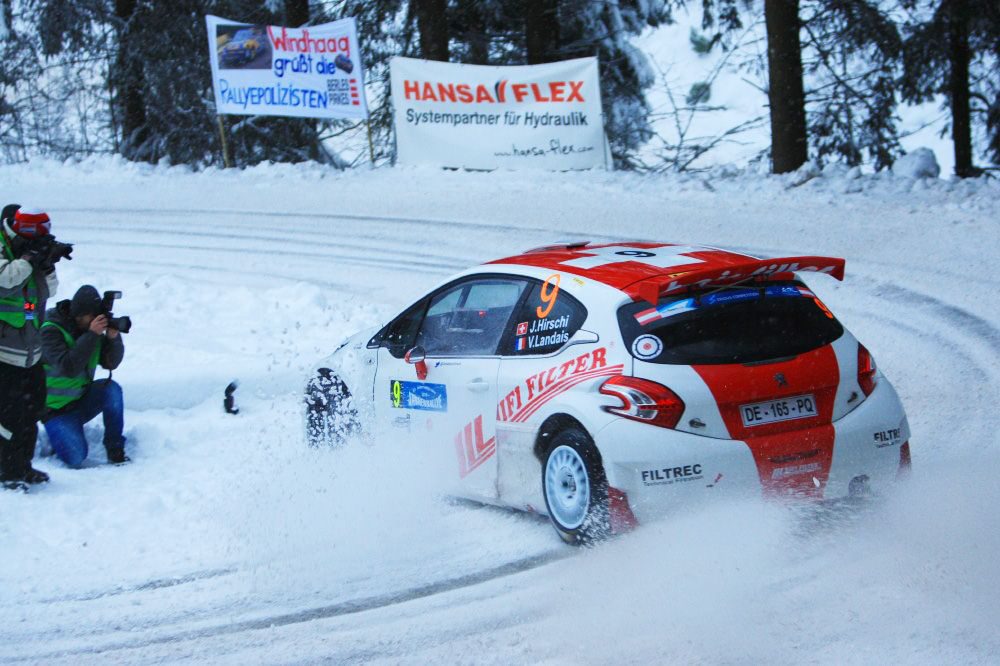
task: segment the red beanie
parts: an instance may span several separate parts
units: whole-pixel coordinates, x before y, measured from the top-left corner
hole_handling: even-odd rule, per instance
[[[49,235],[51,231],[51,222],[49,216],[43,210],[36,208],[30,208],[22,207],[15,214],[11,226],[12,230],[19,235],[26,238],[34,238],[42,236]]]

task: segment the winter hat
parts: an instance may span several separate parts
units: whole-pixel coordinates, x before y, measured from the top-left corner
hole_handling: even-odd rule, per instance
[[[48,214],[38,208],[29,208],[21,207],[14,214],[13,220],[10,225],[12,230],[20,236],[27,238],[34,238],[49,235],[51,231],[51,222]]]
[[[96,288],[90,285],[84,285],[79,288],[71,300],[70,308],[70,312],[73,317],[85,315],[96,315],[103,314],[102,300]]]

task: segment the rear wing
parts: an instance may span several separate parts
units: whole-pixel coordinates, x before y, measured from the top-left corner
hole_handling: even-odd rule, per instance
[[[846,261],[842,258],[811,256],[773,258],[756,258],[748,257],[743,261],[699,269],[696,265],[687,265],[680,271],[644,278],[625,286],[623,290],[636,301],[643,300],[656,305],[661,297],[694,289],[725,285],[752,279],[760,280],[790,278],[795,272],[813,272],[826,274],[843,281]]]

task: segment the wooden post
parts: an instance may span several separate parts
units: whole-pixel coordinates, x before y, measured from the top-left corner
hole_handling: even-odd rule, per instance
[[[366,119],[367,133],[372,169],[375,165],[375,155],[374,151],[372,133],[371,129],[370,118]]]
[[[230,157],[228,144],[226,137],[225,125],[221,113],[217,117],[224,162],[225,168],[231,168],[231,157]]]

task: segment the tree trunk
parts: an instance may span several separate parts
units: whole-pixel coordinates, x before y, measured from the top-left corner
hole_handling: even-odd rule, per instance
[[[0,0],[0,25],[0,39],[13,40],[14,36],[13,25],[13,13],[11,0]]]
[[[118,45],[115,63],[114,86],[117,92],[117,102],[120,106],[122,134],[121,154],[128,159],[141,159],[138,153],[147,136],[145,107],[143,96],[145,85],[143,62],[137,57],[138,50],[130,48],[133,40],[131,21],[136,9],[136,0],[115,0],[115,16],[120,22],[118,34]]]
[[[769,85],[768,90],[772,139],[772,171],[777,174],[795,170],[808,160],[808,149],[800,37],[800,24],[798,12],[798,0],[765,0],[765,14],[768,48]]]
[[[525,14],[525,35],[527,58],[527,64],[540,64],[553,61],[557,56],[559,41],[558,0],[527,0]]]
[[[412,0],[420,38],[420,48],[422,57],[430,60],[449,61],[449,38],[447,18],[447,0]]]
[[[489,55],[490,43],[486,18],[481,2],[470,2],[465,10],[468,25],[465,37],[468,44],[468,64],[490,65]]]
[[[298,27],[304,25],[310,21],[310,15],[309,4],[308,0],[285,0],[285,19],[287,27]]]
[[[949,77],[949,91],[952,120],[952,132],[955,161],[955,174],[962,178],[975,176],[972,153],[969,77],[970,58],[969,37],[969,14],[967,0],[950,0],[948,9],[950,70]]]

